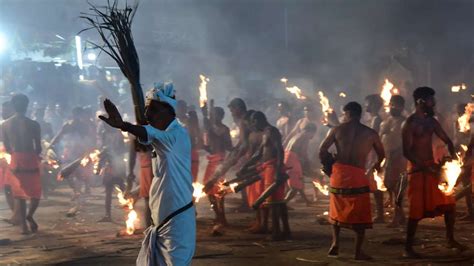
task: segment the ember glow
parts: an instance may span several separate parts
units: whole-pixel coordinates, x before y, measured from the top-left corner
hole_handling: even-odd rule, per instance
[[[301,89],[296,86],[291,86],[293,87],[286,87],[286,90],[292,94],[294,94],[295,95],[297,99],[301,100],[305,100],[306,98],[307,97],[303,95]]]
[[[314,186],[323,194],[326,196],[330,195],[329,194],[329,190],[327,185],[322,185],[318,182],[317,181],[313,181]]]
[[[239,186],[238,185],[238,183],[233,183],[229,185],[230,189],[235,193],[235,187]]]
[[[279,80],[283,83],[286,84],[287,84],[288,80],[288,79],[284,77]]]
[[[399,90],[395,87],[393,83],[392,83],[387,79],[385,79],[384,86],[383,84],[382,90],[380,95],[384,102],[384,108],[387,113],[388,113],[390,108],[389,105],[390,100],[392,96],[393,95],[397,95],[399,94]]]
[[[324,119],[323,124],[327,125],[329,123],[328,119],[328,115],[333,112],[333,110],[330,105],[329,102],[328,98],[326,97],[322,91],[319,91],[318,93],[320,100],[321,107],[324,114]]]
[[[470,103],[466,105],[464,114],[458,118],[459,130],[460,132],[465,133],[469,132],[471,127],[470,126],[470,120],[472,113],[474,110],[474,104]]]
[[[207,97],[207,83],[211,80],[205,76],[201,74],[199,77],[200,77],[201,82],[199,86],[199,100],[201,109],[203,107],[204,107],[207,102],[208,98]]]
[[[94,172],[96,172],[98,168],[99,163],[99,159],[100,151],[96,149],[92,152],[84,157],[81,161],[81,166],[85,167],[91,163],[92,163],[94,168]]]
[[[8,164],[12,163],[11,162],[11,155],[5,152],[0,152],[0,160],[5,160],[7,163]]]
[[[236,128],[231,130],[230,131],[231,138],[235,139],[236,138],[239,136],[239,130],[240,129]]]
[[[138,216],[135,210],[134,209],[133,202],[134,204],[133,199],[126,199],[124,194],[122,190],[120,188],[116,187],[114,188],[118,191],[117,196],[117,197],[121,206],[125,207],[126,206],[129,211],[127,215],[127,220],[125,221],[126,225],[126,232],[128,235],[132,235],[135,231],[136,227],[136,223],[139,221]]]
[[[342,98],[346,98],[347,97],[346,93],[342,92],[338,95]]]
[[[448,195],[452,195],[454,191],[454,186],[455,188],[459,175],[461,174],[462,168],[462,160],[458,158],[458,159],[447,162],[442,167],[445,180],[440,184],[439,183],[438,187],[444,194]]]
[[[377,189],[377,190],[382,191],[387,191],[387,188],[385,187],[383,178],[380,176],[376,170],[374,170],[374,174],[373,172],[375,183],[376,181]]]
[[[196,204],[198,202],[200,201],[198,200],[206,195],[203,190],[204,189],[204,185],[198,182],[195,182],[192,184],[193,188],[193,196],[195,199]]]

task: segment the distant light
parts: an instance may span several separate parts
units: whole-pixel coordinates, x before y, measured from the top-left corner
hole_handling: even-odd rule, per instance
[[[338,95],[342,98],[346,98],[347,95],[343,92],[342,92]]]
[[[7,48],[7,40],[5,36],[5,34],[4,36],[1,32],[0,35],[0,53],[3,53]]]
[[[91,61],[95,61],[97,58],[96,54],[91,52],[87,54],[87,59]]]
[[[284,77],[280,79],[281,82],[286,84],[288,81],[288,79]]]
[[[60,39],[63,40],[65,40],[65,38],[58,34],[55,35],[55,36]]]
[[[81,42],[81,37],[79,36],[75,36],[76,52],[77,60],[77,64],[78,66],[82,71],[83,67],[82,53]]]
[[[79,80],[82,81],[84,80],[84,75],[79,75]]]

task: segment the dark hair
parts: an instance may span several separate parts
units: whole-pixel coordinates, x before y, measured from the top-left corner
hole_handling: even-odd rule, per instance
[[[393,95],[390,100],[392,102],[396,105],[402,107],[406,106],[405,105],[405,100],[403,96],[399,95]]]
[[[232,99],[228,106],[228,107],[232,107],[237,108],[244,111],[247,111],[247,108],[245,102],[240,98],[235,98],[233,99]]]
[[[158,101],[152,100],[149,105],[148,107],[151,113],[157,113],[162,112],[163,109],[167,111],[170,116],[176,117],[176,113],[173,107],[169,104],[165,102]]]
[[[243,116],[243,120],[244,120],[248,122],[249,122],[251,117],[256,111],[251,109],[251,110],[246,111],[246,113],[244,117]]]
[[[309,123],[304,127],[303,131],[311,133],[315,133],[317,130],[317,128],[315,124],[313,123]]]
[[[426,100],[430,97],[432,97],[435,95],[435,91],[432,88],[428,87],[418,87],[413,93],[413,95],[415,103],[418,103],[420,99],[421,100]]]
[[[366,96],[365,100],[372,104],[373,104],[377,111],[381,109],[383,107],[384,103],[384,102],[380,95],[378,94],[373,94]]]
[[[253,120],[257,120],[259,122],[267,122],[267,119],[264,113],[260,111],[258,111],[254,112],[251,116],[252,121]]]
[[[27,96],[23,94],[19,93],[17,94],[15,94],[12,96],[11,103],[15,112],[24,114],[26,113],[29,102],[29,100]]]
[[[222,120],[224,118],[225,114],[225,112],[223,108],[221,107],[214,107],[214,111],[213,109],[215,115],[218,120]]]
[[[343,111],[347,112],[349,113],[351,117],[356,117],[360,118],[362,114],[362,108],[360,104],[356,102],[349,102],[343,107]]]

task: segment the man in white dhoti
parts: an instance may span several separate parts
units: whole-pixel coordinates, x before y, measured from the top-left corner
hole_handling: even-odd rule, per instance
[[[154,164],[154,177],[150,191],[150,199],[149,203],[152,214],[153,225],[148,228],[137,261],[137,265],[190,265],[194,253],[196,233],[195,212],[192,202],[191,149],[190,137],[187,131],[178,121],[175,114],[176,102],[172,83],[160,83],[147,93],[146,98],[145,115],[149,125],[141,126],[128,123],[123,121],[120,114],[114,104],[108,100],[104,100],[104,106],[109,117],[98,116],[111,126],[130,133],[136,136],[141,143],[148,145],[152,145],[158,157],[158,163]]]

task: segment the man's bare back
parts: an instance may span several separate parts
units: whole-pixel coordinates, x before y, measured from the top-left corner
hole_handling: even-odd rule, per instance
[[[4,144],[8,152],[34,152],[40,155],[41,151],[40,126],[37,122],[30,119],[24,116],[16,114],[7,120],[3,123]]]
[[[263,155],[262,160],[267,161],[275,159],[280,160],[278,163],[279,165],[283,165],[283,156],[280,156],[283,154],[283,150],[281,136],[280,132],[277,128],[272,126],[267,126],[264,131],[263,138],[262,146],[263,144]]]

